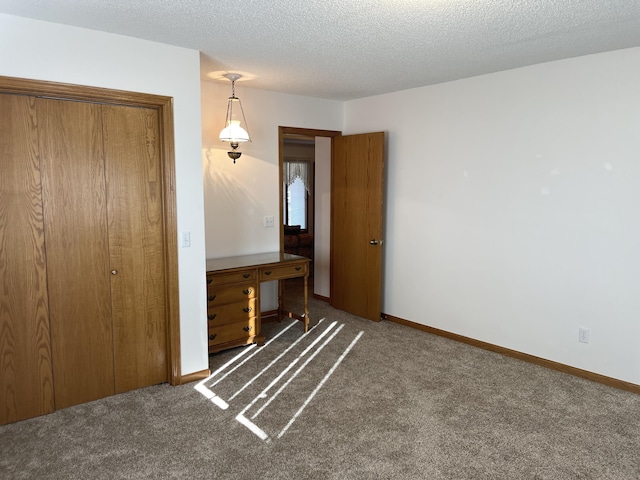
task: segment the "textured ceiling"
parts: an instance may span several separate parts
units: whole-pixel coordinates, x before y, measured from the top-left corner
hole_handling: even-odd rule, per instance
[[[0,12],[142,38],[201,51],[203,76],[219,71],[242,72],[252,77],[245,86],[332,99],[346,100],[442,82],[559,59],[640,45],[640,0],[0,0]]]

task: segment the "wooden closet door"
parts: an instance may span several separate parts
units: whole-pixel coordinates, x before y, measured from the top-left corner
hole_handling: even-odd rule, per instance
[[[103,158],[101,106],[96,104],[38,98],[37,103],[40,138],[45,227],[53,366],[56,410],[114,394],[113,347],[109,258],[107,228],[105,175]]]
[[[40,172],[35,101],[33,97],[0,94],[0,355],[0,424],[21,420],[53,411],[53,387],[50,340]]]
[[[115,389],[117,393],[168,381],[167,356],[167,333],[163,230],[162,171],[160,153],[160,131],[158,113],[154,109],[104,105],[103,112],[105,160],[108,197],[109,245],[111,270],[116,273],[111,276],[113,325],[114,335]]]

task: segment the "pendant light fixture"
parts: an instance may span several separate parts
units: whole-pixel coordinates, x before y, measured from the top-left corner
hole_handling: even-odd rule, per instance
[[[240,74],[230,73],[223,75],[232,82],[232,94],[228,99],[227,110],[224,129],[220,133],[219,137],[221,141],[230,143],[232,150],[228,152],[228,156],[232,159],[235,165],[237,159],[242,155],[238,150],[239,144],[250,140],[248,129],[242,106],[240,99],[235,96],[235,81],[242,77]]]

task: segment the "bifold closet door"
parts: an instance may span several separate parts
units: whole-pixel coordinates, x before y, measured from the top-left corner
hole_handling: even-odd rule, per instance
[[[51,338],[56,410],[114,394],[113,342],[106,187],[103,151],[101,105],[83,102],[46,99],[37,99],[41,157]]]
[[[155,109],[103,105],[103,127],[108,200],[108,221],[114,339],[115,389],[118,393],[167,381],[168,375],[167,359],[166,302],[164,263],[162,180],[160,149],[160,131],[158,113]]]
[[[53,391],[43,220],[35,97],[0,94],[0,382],[0,425],[48,413],[54,410]]]
[[[168,363],[163,194],[160,120],[158,110],[18,95],[0,94],[0,319],[0,424],[21,420],[129,390],[164,382],[168,380]]]

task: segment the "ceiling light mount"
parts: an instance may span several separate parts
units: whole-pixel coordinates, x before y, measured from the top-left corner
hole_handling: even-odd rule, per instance
[[[228,152],[228,156],[232,159],[235,165],[237,159],[241,157],[241,152],[237,151],[240,143],[251,141],[249,136],[247,124],[240,99],[235,94],[235,82],[243,75],[236,73],[228,73],[223,76],[232,82],[232,95],[228,98],[227,111],[225,121],[225,125],[219,136],[220,140],[224,142],[228,142],[233,150]]]
[[[242,75],[238,73],[227,73],[223,75],[223,76],[232,82],[232,86],[238,79],[242,78]]]

